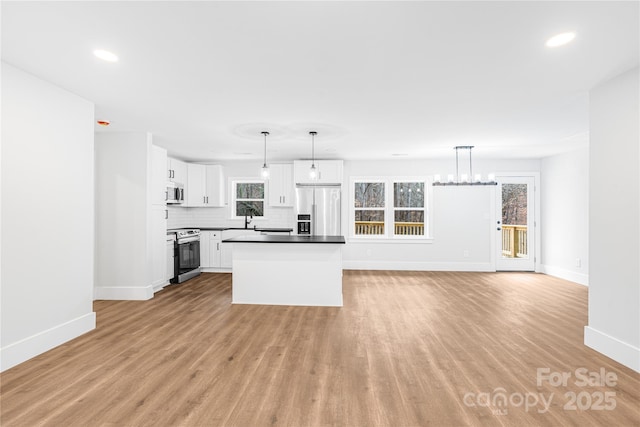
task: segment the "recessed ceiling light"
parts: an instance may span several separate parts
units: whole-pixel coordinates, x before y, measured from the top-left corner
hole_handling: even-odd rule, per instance
[[[404,157],[408,156],[408,153],[394,153],[392,154],[391,155],[391,156],[398,157]]]
[[[113,53],[109,51],[103,50],[98,49],[93,52],[95,56],[105,61],[110,62],[116,62],[118,61],[118,57]]]
[[[105,126],[105,127],[110,125],[110,122],[106,120],[97,120],[97,124],[101,126]]]
[[[558,34],[554,36],[547,40],[546,45],[548,47],[556,47],[564,45],[570,42],[575,38],[576,34],[573,32],[568,32],[564,33]]]

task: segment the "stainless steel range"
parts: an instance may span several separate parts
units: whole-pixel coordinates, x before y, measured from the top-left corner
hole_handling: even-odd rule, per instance
[[[176,241],[175,246],[176,250],[175,263],[175,275],[171,282],[174,283],[181,283],[193,277],[200,275],[200,229],[185,229],[176,231]]]

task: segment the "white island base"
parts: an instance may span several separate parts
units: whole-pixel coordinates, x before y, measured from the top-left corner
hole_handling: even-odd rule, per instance
[[[303,306],[342,306],[342,248],[340,244],[320,243],[237,243],[233,242],[232,280],[232,304],[290,305]]]

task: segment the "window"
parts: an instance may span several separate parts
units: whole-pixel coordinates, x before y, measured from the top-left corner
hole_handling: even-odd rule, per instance
[[[355,227],[355,235],[385,235],[385,183],[381,182],[354,182],[354,189]]]
[[[424,196],[425,186],[425,182],[394,182],[394,230],[393,234],[396,236],[424,236],[425,204]]]
[[[352,236],[403,239],[424,239],[428,234],[427,222],[428,218],[427,212],[429,189],[425,178],[396,178],[391,177],[382,179],[352,179],[353,202],[352,227]]]
[[[234,211],[232,216],[237,217],[251,216],[256,217],[263,217],[264,213],[265,185],[263,181],[234,181],[233,184],[234,191],[233,192],[234,196],[233,209]]]

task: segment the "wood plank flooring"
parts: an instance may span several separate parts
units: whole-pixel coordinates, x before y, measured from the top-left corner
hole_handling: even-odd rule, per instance
[[[582,329],[587,323],[587,288],[549,276],[527,273],[485,273],[344,271],[344,308],[231,305],[231,276],[227,274],[205,274],[183,284],[168,287],[149,301],[95,301],[98,329],[0,374],[0,425],[5,426],[471,426],[640,426],[640,375],[584,346]],[[577,386],[576,369],[592,372],[615,372],[616,386]],[[549,373],[571,373],[566,386],[544,381],[537,385],[537,368],[548,368]],[[540,398],[551,402],[546,409]]]

